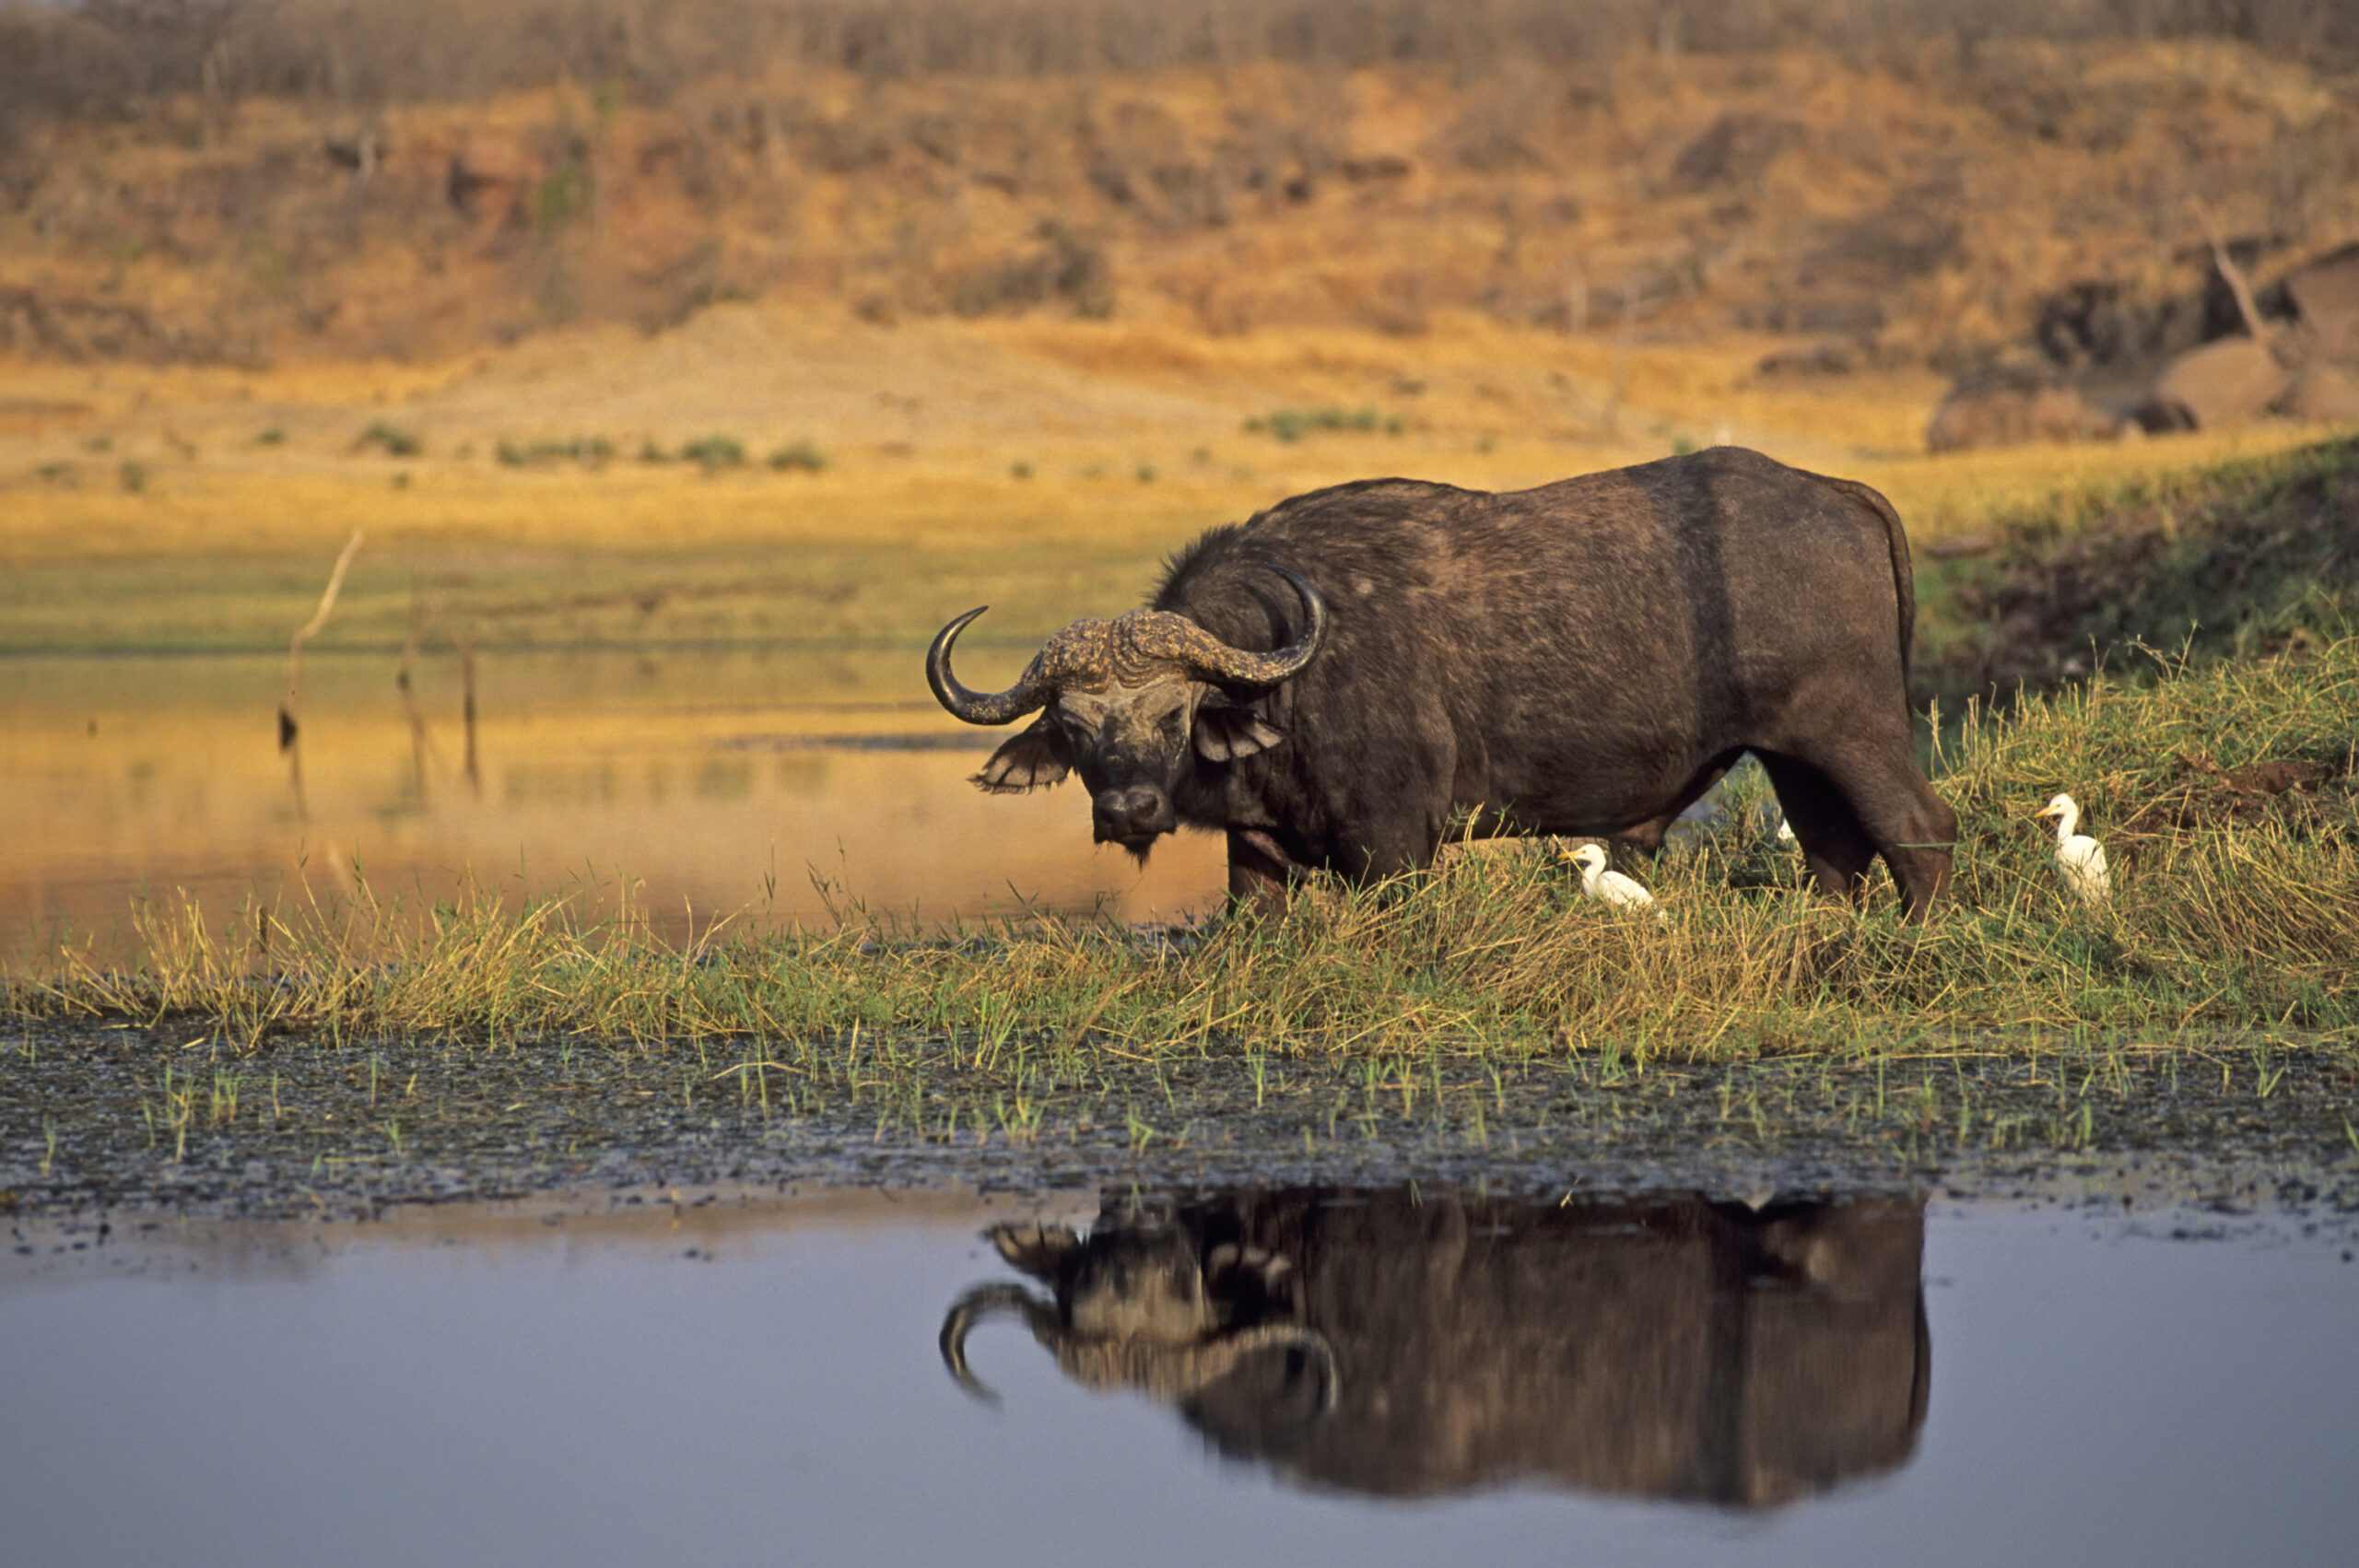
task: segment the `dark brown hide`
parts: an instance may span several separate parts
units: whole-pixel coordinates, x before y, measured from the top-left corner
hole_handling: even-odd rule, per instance
[[[1289,499],[1242,524],[1213,529],[1177,557],[1153,603],[1241,649],[1272,650],[1296,642],[1308,620],[1303,597],[1271,568],[1289,568],[1316,586],[1330,624],[1309,667],[1271,691],[1210,694],[1199,715],[1257,719],[1280,742],[1216,760],[1221,745],[1127,746],[1119,771],[1090,756],[1055,710],[997,754],[982,778],[1049,783],[1078,765],[1094,799],[1133,787],[1167,796],[1174,821],[1228,834],[1232,893],[1268,895],[1309,870],[1369,880],[1430,864],[1455,809],[1483,807],[1483,831],[1633,837],[1649,842],[1745,750],[1761,756],[1819,885],[1858,895],[1874,856],[1885,858],[1912,912],[1946,888],[1956,821],[1918,769],[1906,694],[1914,597],[1906,539],[1889,503],[1865,486],[1805,474],[1743,449],[1722,449],[1497,495],[1396,478],[1348,485]]]

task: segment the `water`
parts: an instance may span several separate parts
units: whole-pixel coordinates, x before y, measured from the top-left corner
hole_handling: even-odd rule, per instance
[[[133,1228],[78,1253],[42,1232],[0,1272],[10,1421],[0,1426],[0,1503],[12,1562],[29,1563],[1135,1562],[2344,1563],[2359,1521],[2350,1458],[2359,1448],[2359,1266],[2294,1223],[1859,1196],[1831,1204],[1663,1201],[1561,1210],[1407,1190],[1238,1195],[1134,1209],[1124,1193],[987,1203],[938,1194],[834,1194],[696,1208],[424,1209],[377,1224]],[[936,1343],[960,1302],[980,1310],[963,1348],[996,1403],[960,1388]],[[1016,1316],[1019,1289],[1035,1304],[1047,1345]]]
[[[0,659],[0,942],[11,949],[65,929],[119,953],[134,897],[184,888],[214,919],[234,918],[252,895],[277,906],[350,897],[363,881],[381,896],[447,898],[474,883],[510,897],[564,892],[610,908],[620,887],[674,941],[727,916],[827,924],[852,904],[925,918],[1103,907],[1130,921],[1183,916],[1217,901],[1226,864],[1218,838],[1191,833],[1163,843],[1144,875],[1125,854],[1091,846],[1086,804],[1072,786],[1015,798],[984,796],[964,782],[1003,733],[957,724],[926,693],[918,651],[777,649],[483,653],[475,660],[475,724],[467,726],[462,660],[421,660],[405,695],[394,653],[307,656],[297,753],[279,751],[275,713],[286,687],[284,656]]]

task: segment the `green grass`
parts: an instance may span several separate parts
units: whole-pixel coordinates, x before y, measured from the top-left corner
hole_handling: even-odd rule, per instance
[[[185,1016],[238,1047],[286,1033],[338,1039],[442,1031],[492,1043],[559,1034],[639,1043],[742,1039],[761,1060],[871,1048],[1146,1052],[1205,1048],[1378,1056],[1429,1047],[1522,1056],[1596,1048],[1700,1060],[1846,1047],[1864,1038],[1931,1041],[1978,1051],[2064,1037],[2194,1044],[2275,1032],[2349,1040],[2359,1026],[2359,819],[2351,773],[2359,725],[2359,638],[2291,657],[2171,672],[2142,686],[2109,680],[1963,720],[1938,750],[1935,782],[1962,815],[1956,898],[1923,925],[1902,924],[1887,884],[1860,909],[1800,894],[1797,863],[1740,795],[1723,825],[1641,868],[1669,920],[1623,918],[1584,901],[1548,841],[1449,855],[1438,872],[1368,890],[1315,887],[1278,918],[1237,917],[1169,941],[1100,921],[1039,919],[968,930],[921,930],[854,907],[827,933],[726,929],[678,948],[656,940],[627,905],[558,898],[516,911],[489,896],[427,911],[367,894],[352,903],[252,910],[222,928],[170,903],[139,911],[147,956],[135,969],[105,973],[66,952],[46,972],[6,981],[6,1008],[23,1016]],[[2091,913],[2062,896],[2033,813],[2056,789],[2072,790],[2116,859],[2114,900]],[[2306,758],[2326,779],[2280,798],[2235,791],[2225,775],[2252,762]]]
[[[1955,706],[1966,695],[1993,689],[2051,688],[2110,660],[2126,671],[2146,667],[2140,647],[2207,660],[2316,645],[2359,631],[2359,438],[2344,438],[2265,457],[2136,478],[2066,495],[1993,520],[1989,554],[1956,561],[1919,560],[1919,691]]]

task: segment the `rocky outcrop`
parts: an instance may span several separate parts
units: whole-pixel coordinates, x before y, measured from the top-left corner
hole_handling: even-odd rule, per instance
[[[2142,298],[2117,281],[2082,279],[2049,296],[2036,311],[2031,351],[2005,370],[1962,380],[1932,417],[1926,435],[1929,451],[1941,451],[2028,442],[2104,439],[2131,425],[2152,433],[2224,427],[2274,417],[2318,423],[2359,422],[2359,244],[2297,262],[2261,289],[2248,285],[2245,268],[2268,250],[2259,240],[2214,244],[2212,275],[2201,290],[2178,298]]]
[[[2288,389],[2291,378],[2270,345],[2248,337],[2230,337],[2209,343],[2171,358],[2154,380],[2151,392],[2137,406],[2135,417],[2148,430],[2210,428],[2249,422],[2266,415]]]
[[[1941,404],[1928,427],[1927,446],[1933,452],[1974,450],[2041,441],[2063,442],[2110,439],[2120,434],[2122,420],[2091,404],[2077,390],[2058,380],[2016,377],[1961,388]]]

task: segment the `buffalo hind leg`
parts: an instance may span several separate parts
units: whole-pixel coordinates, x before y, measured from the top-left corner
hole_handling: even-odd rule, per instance
[[[1770,778],[1780,807],[1802,851],[1814,885],[1823,892],[1857,900],[1865,895],[1867,875],[1877,848],[1839,789],[1821,770],[1799,759],[1773,754],[1756,754]]]
[[[1845,805],[1850,819],[1891,870],[1907,917],[1919,918],[1949,889],[1957,817],[1925,779],[1904,739],[1899,743],[1796,759]],[[1777,782],[1782,800],[1786,787]]]

